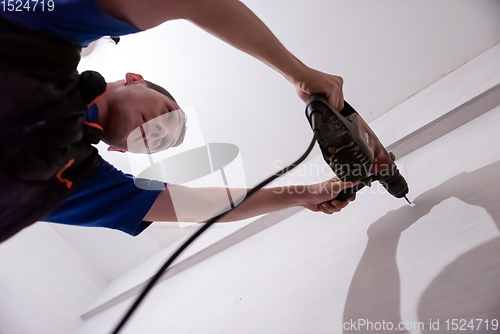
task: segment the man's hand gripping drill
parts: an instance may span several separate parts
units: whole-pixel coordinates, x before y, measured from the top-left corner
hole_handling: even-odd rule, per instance
[[[370,128],[361,117],[348,103],[344,101],[344,107],[341,112],[336,110],[323,95],[315,94],[306,102],[306,115],[315,134],[324,158],[340,180],[344,182],[358,182],[354,187],[343,190],[335,199],[344,201],[366,185],[370,186],[373,181],[379,181],[390,194],[398,198],[404,198],[410,203],[406,196],[409,190],[406,182],[394,163],[395,157],[392,153],[388,153]]]

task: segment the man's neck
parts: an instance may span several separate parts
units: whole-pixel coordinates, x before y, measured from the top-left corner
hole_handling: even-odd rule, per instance
[[[114,87],[113,83],[107,83],[106,90],[104,93],[97,97],[94,101],[94,103],[97,107],[98,111],[97,124],[101,126],[103,129],[106,124],[107,119],[109,111],[109,99],[110,93],[114,88]]]

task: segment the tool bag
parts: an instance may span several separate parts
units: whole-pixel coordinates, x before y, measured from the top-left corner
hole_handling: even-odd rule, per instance
[[[100,73],[89,71],[79,75],[76,68],[80,59],[81,47],[62,40],[56,37],[37,32],[7,20],[0,15],[0,243],[24,228],[46,216],[64,202],[78,184],[101,164],[102,160],[97,151],[92,145],[99,142],[102,130],[98,125],[85,123],[85,114],[90,103],[106,90],[106,84]]]

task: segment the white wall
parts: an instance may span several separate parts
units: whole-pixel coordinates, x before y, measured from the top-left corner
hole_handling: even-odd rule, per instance
[[[83,322],[80,316],[88,306],[103,290],[109,282],[85,260],[74,248],[46,223],[38,223],[25,229],[0,245],[0,333],[11,334],[63,334],[74,333]]]
[[[108,281],[112,282],[136,266],[140,264],[172,243],[191,234],[193,230],[187,229],[180,229],[178,223],[169,228],[161,226],[152,226],[138,236],[134,237],[120,231],[103,228],[92,228],[58,224],[49,224],[60,235]]]
[[[153,290],[123,333],[164,333],[321,333],[343,332],[330,329],[333,324],[353,320],[421,322],[428,326],[430,320],[440,320],[442,330],[447,319],[498,319],[500,315],[500,261],[497,256],[500,249],[500,211],[496,204],[500,195],[500,106],[397,161],[410,186],[410,197],[416,204],[412,208],[402,200],[396,200],[379,187],[374,187],[360,194],[357,200],[340,213],[330,216],[303,211],[164,281]],[[423,107],[426,111],[421,117],[435,118],[432,112],[445,113],[441,108],[443,101],[450,109],[463,102],[463,96],[469,94],[471,99],[479,81],[488,82],[484,90],[498,83],[498,67],[494,57],[500,46],[498,45],[420,93],[429,98],[421,99],[419,94],[404,104],[413,108],[398,107],[384,116],[393,128],[398,128],[397,115]],[[113,328],[133,300],[128,300],[88,319],[79,334],[106,332]],[[131,282],[142,283],[155,260],[160,267],[161,259],[152,259],[140,272],[133,270],[111,284],[113,292],[129,290]],[[315,175],[293,175],[290,180],[312,179]],[[486,330],[484,322],[481,333],[494,333]],[[375,122],[382,130],[382,118]],[[387,137],[388,143],[398,138]],[[490,71],[477,70],[489,67]]]

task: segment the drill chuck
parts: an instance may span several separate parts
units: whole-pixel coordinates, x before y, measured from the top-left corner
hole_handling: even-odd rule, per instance
[[[378,180],[387,191],[392,195],[397,198],[401,198],[405,197],[409,190],[408,186],[406,181],[397,168],[395,168],[392,175],[387,176],[383,177]]]

